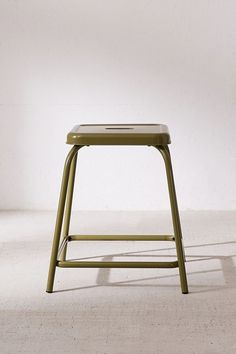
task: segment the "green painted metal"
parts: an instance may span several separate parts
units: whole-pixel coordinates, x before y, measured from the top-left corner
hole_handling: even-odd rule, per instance
[[[69,179],[68,186],[68,190],[66,200],[66,204],[64,222],[62,236],[63,234],[63,238],[66,238],[68,236],[69,232],[70,221],[71,217],[71,213],[73,197],[74,185],[76,169],[78,152],[77,152],[73,158],[70,169]],[[61,254],[60,260],[64,261],[66,258],[67,247],[67,243],[66,243]]]
[[[77,126],[67,135],[67,143],[74,145],[70,151],[65,162],[60,195],[50,262],[47,287],[47,292],[52,293],[56,266],[61,267],[73,267],[124,268],[172,268],[179,267],[180,278],[182,293],[188,293],[187,276],[186,278],[184,247],[183,249],[181,227],[177,202],[170,152],[168,146],[170,139],[168,128],[164,125],[153,124],[145,125],[140,124],[136,125],[124,124],[126,125],[87,125]],[[165,163],[172,217],[174,231],[174,235],[68,235],[71,216],[71,212],[78,150],[85,145],[151,145],[157,148],[161,153]],[[68,241],[86,241],[101,240],[106,241],[135,241],[175,241],[177,254],[177,261],[167,262],[117,262],[113,261],[109,262],[85,261],[66,261],[66,251]],[[64,217],[64,222],[61,245],[59,249],[63,219]]]
[[[178,267],[178,263],[177,261],[167,262],[136,262],[132,261],[130,262],[126,262],[118,261],[120,262],[112,261],[107,262],[103,261],[58,261],[57,264],[58,267],[69,268],[176,268]]]
[[[187,295],[188,291],[188,287],[186,274],[185,263],[185,257],[183,249],[182,238],[182,234],[180,221],[178,207],[176,194],[172,166],[170,152],[168,146],[157,146],[158,149],[161,153],[163,157],[165,163],[167,179],[168,184],[169,194],[171,209],[174,232],[176,247],[177,256],[179,267],[180,278],[182,293]]]
[[[167,126],[162,124],[99,124],[97,125],[79,125],[75,126],[72,130],[67,136],[67,143],[73,145],[151,145],[161,145],[170,144],[170,135]]]
[[[60,194],[58,209],[55,228],[52,248],[50,262],[48,278],[47,287],[47,292],[51,293],[53,289],[54,278],[55,276],[55,271],[57,260],[57,256],[60,239],[62,225],[64,213],[65,203],[67,191],[69,176],[70,168],[73,158],[77,152],[80,148],[79,146],[73,146],[69,153],[65,162],[64,170],[63,175]]]
[[[69,235],[68,237],[68,241],[97,241],[95,240],[104,241],[174,241],[174,236],[170,235]]]
[[[58,250],[57,259],[63,261],[64,261],[66,260],[61,258],[63,258],[62,255],[65,251],[64,250],[65,246],[66,248],[69,241],[68,236],[66,237],[64,237]]]

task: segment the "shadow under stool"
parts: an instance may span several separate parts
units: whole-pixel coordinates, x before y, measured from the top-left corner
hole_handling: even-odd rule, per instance
[[[167,125],[157,124],[99,124],[97,125],[81,125],[75,126],[71,132],[67,135],[67,143],[73,146],[68,155],[65,162],[56,221],[55,229],[52,247],[47,286],[47,292],[52,294],[56,267],[71,268],[175,268],[179,268],[181,288],[183,294],[188,294],[188,289],[185,265],[185,258],[182,240],[182,234],[176,195],[174,181],[170,152],[168,146],[171,142]],[[81,147],[91,145],[145,145],[155,147],[161,154],[164,160],[168,185],[174,235],[69,235],[69,230],[77,159],[78,152]],[[149,241],[174,241],[176,246],[177,261],[164,262],[144,262],[110,261],[106,262],[102,261],[75,261],[66,259],[67,244],[71,241],[79,241],[81,240],[94,240],[117,241],[126,240]]]

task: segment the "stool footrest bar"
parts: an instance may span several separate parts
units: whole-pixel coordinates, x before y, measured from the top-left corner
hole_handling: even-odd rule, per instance
[[[174,241],[175,239],[173,235],[99,235],[95,234],[97,235],[69,235],[68,237],[68,241],[95,241],[97,240],[102,241],[100,240],[107,241]]]
[[[118,261],[120,262],[112,261],[108,262],[102,261],[57,261],[57,265],[58,267],[69,268],[174,268],[178,267],[178,261],[166,262],[126,262]]]

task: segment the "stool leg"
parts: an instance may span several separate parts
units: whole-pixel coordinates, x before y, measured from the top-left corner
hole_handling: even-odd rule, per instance
[[[71,217],[71,213],[73,197],[74,185],[76,169],[78,152],[77,152],[73,158],[70,169],[68,187],[67,195],[66,200],[66,204],[64,222],[62,236],[63,234],[63,238],[67,237],[69,233],[70,221]],[[65,261],[66,257],[67,247],[67,242],[64,247],[61,255],[60,258],[61,261]]]
[[[59,201],[55,228],[52,248],[50,262],[48,277],[47,287],[46,291],[50,293],[53,291],[53,286],[57,261],[57,256],[60,239],[64,213],[65,203],[67,191],[69,177],[70,169],[73,158],[81,146],[73,146],[68,155],[65,162],[62,181]]]
[[[165,163],[166,172],[168,185],[169,194],[171,207],[172,219],[174,231],[176,247],[177,257],[178,261],[180,278],[182,293],[187,295],[188,291],[188,287],[185,266],[185,258],[183,246],[182,241],[182,235],[178,207],[176,194],[174,180],[171,158],[169,149],[167,145],[162,146],[156,146],[162,155]]]

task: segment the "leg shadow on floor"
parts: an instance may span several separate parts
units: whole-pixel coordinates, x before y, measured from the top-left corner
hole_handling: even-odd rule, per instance
[[[190,293],[199,293],[223,290],[236,288],[236,271],[233,258],[236,257],[236,254],[231,255],[213,254],[190,254],[190,251],[199,247],[200,253],[202,248],[217,246],[232,245],[232,247],[236,245],[236,241],[227,241],[229,242],[217,243],[212,243],[196,245],[185,246],[187,262],[185,263],[190,266],[194,262],[205,262],[206,266],[201,265],[201,270],[197,271],[191,271],[187,273],[189,279],[194,280],[194,275],[205,274],[210,274],[218,272],[222,272],[223,277],[225,284],[221,285],[200,285],[190,283]],[[179,273],[161,276],[149,277],[113,282],[109,281],[112,268],[99,268],[96,280],[96,284],[89,286],[79,287],[68,289],[56,290],[55,293],[93,288],[105,286],[134,287],[157,287],[171,287],[176,288],[180,286],[176,284],[167,284],[163,285],[159,284],[140,284],[137,282],[142,282],[166,278],[171,279],[179,277]],[[115,254],[99,255],[76,259],[79,260],[102,258],[102,261],[111,261],[118,257],[140,257],[145,258],[156,257],[160,257],[158,254],[150,254],[150,252],[170,251],[176,248],[153,249],[143,251],[120,253]],[[220,267],[211,269],[207,269],[207,262],[212,260],[218,260],[220,263]],[[169,254],[163,255],[161,253],[161,257],[173,257],[174,256]]]

